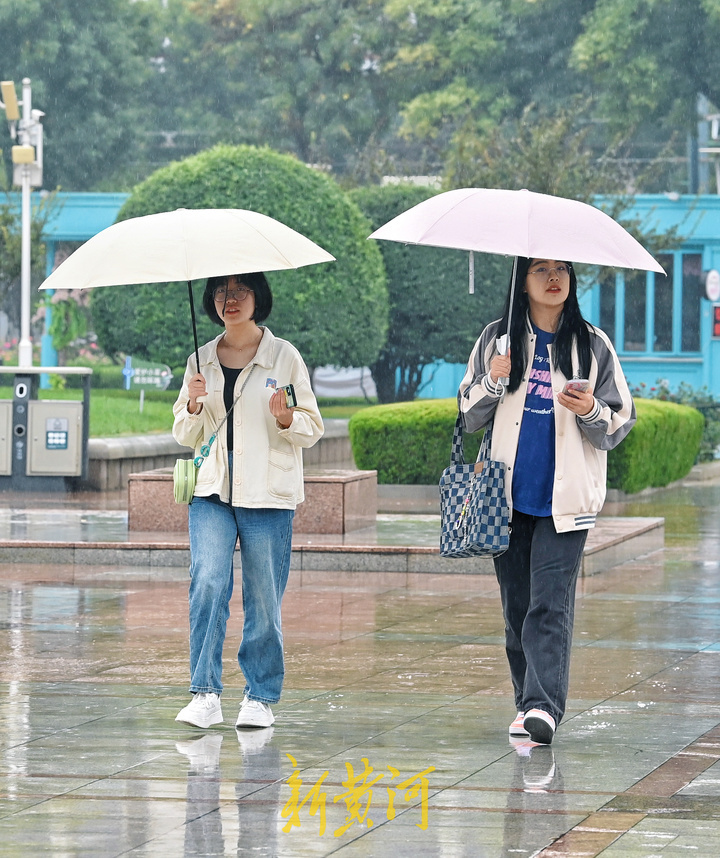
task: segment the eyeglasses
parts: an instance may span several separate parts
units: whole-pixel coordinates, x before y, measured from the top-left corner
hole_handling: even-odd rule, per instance
[[[252,290],[245,286],[241,286],[231,289],[224,286],[221,286],[214,289],[213,296],[216,301],[224,301],[230,298],[233,298],[239,301],[245,300]]]
[[[552,271],[555,271],[558,276],[562,277],[570,274],[571,267],[566,264],[559,264],[554,267],[550,267],[542,265],[532,268],[529,273],[542,279],[548,280]]]

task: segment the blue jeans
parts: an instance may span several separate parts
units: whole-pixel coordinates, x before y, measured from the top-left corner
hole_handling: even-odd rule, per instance
[[[508,551],[493,560],[500,588],[505,624],[506,652],[510,668],[517,710],[526,712],[534,707],[550,714],[558,725],[564,715],[568,689],[576,584],[588,530],[557,533],[552,517],[538,517],[514,511]]]
[[[243,634],[238,654],[238,661],[246,682],[244,692],[250,699],[271,703],[279,701],[284,677],[283,639],[281,625],[281,603],[288,577],[290,564],[293,510],[265,508],[259,509],[235,507],[223,502],[216,495],[207,498],[195,497],[189,507],[189,529],[191,554],[189,602],[190,628],[190,691],[222,693],[222,655],[233,585],[233,554],[239,538],[242,574]]]

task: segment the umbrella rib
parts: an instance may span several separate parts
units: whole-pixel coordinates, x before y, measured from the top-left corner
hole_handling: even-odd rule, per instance
[[[275,242],[269,239],[256,227],[242,218],[240,218],[246,226],[250,228],[253,232],[269,245],[273,247],[278,254],[290,268],[296,267],[281,249],[280,249]]]
[[[466,195],[455,203],[444,212],[441,219],[443,219],[453,212],[463,203],[467,200],[470,195]],[[429,230],[436,226],[437,222],[427,228],[417,240],[413,244],[421,244],[429,232]],[[443,246],[442,244],[437,246]]]

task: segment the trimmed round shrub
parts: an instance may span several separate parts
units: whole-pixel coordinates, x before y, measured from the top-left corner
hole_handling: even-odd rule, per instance
[[[160,169],[136,187],[119,212],[118,220],[182,208],[237,208],[257,211],[272,217],[303,234],[335,256],[337,261],[288,271],[268,272],[275,303],[268,324],[274,334],[289,339],[300,351],[308,365],[364,366],[374,362],[385,342],[388,322],[386,274],[377,244],[366,240],[372,229],[358,208],[331,178],[291,157],[266,148],[221,145]],[[175,366],[184,362],[193,347],[186,286],[155,284],[94,290],[92,303],[93,325],[103,349],[110,354],[125,353]],[[211,339],[221,331],[199,309],[204,281],[193,283],[201,343]]]

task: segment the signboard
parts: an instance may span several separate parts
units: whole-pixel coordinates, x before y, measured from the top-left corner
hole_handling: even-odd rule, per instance
[[[707,298],[712,302],[717,302],[720,298],[720,272],[714,269],[706,273],[705,285]]]
[[[125,378],[125,389],[150,390],[166,390],[174,376],[168,366],[149,362],[127,356],[123,370],[123,374]]]
[[[715,339],[720,339],[720,304],[714,304],[712,308],[712,337]]]
[[[157,364],[155,365],[133,367],[134,371],[132,378],[132,388],[142,388],[146,389],[163,390],[167,389],[173,377],[170,368],[164,365]]]

